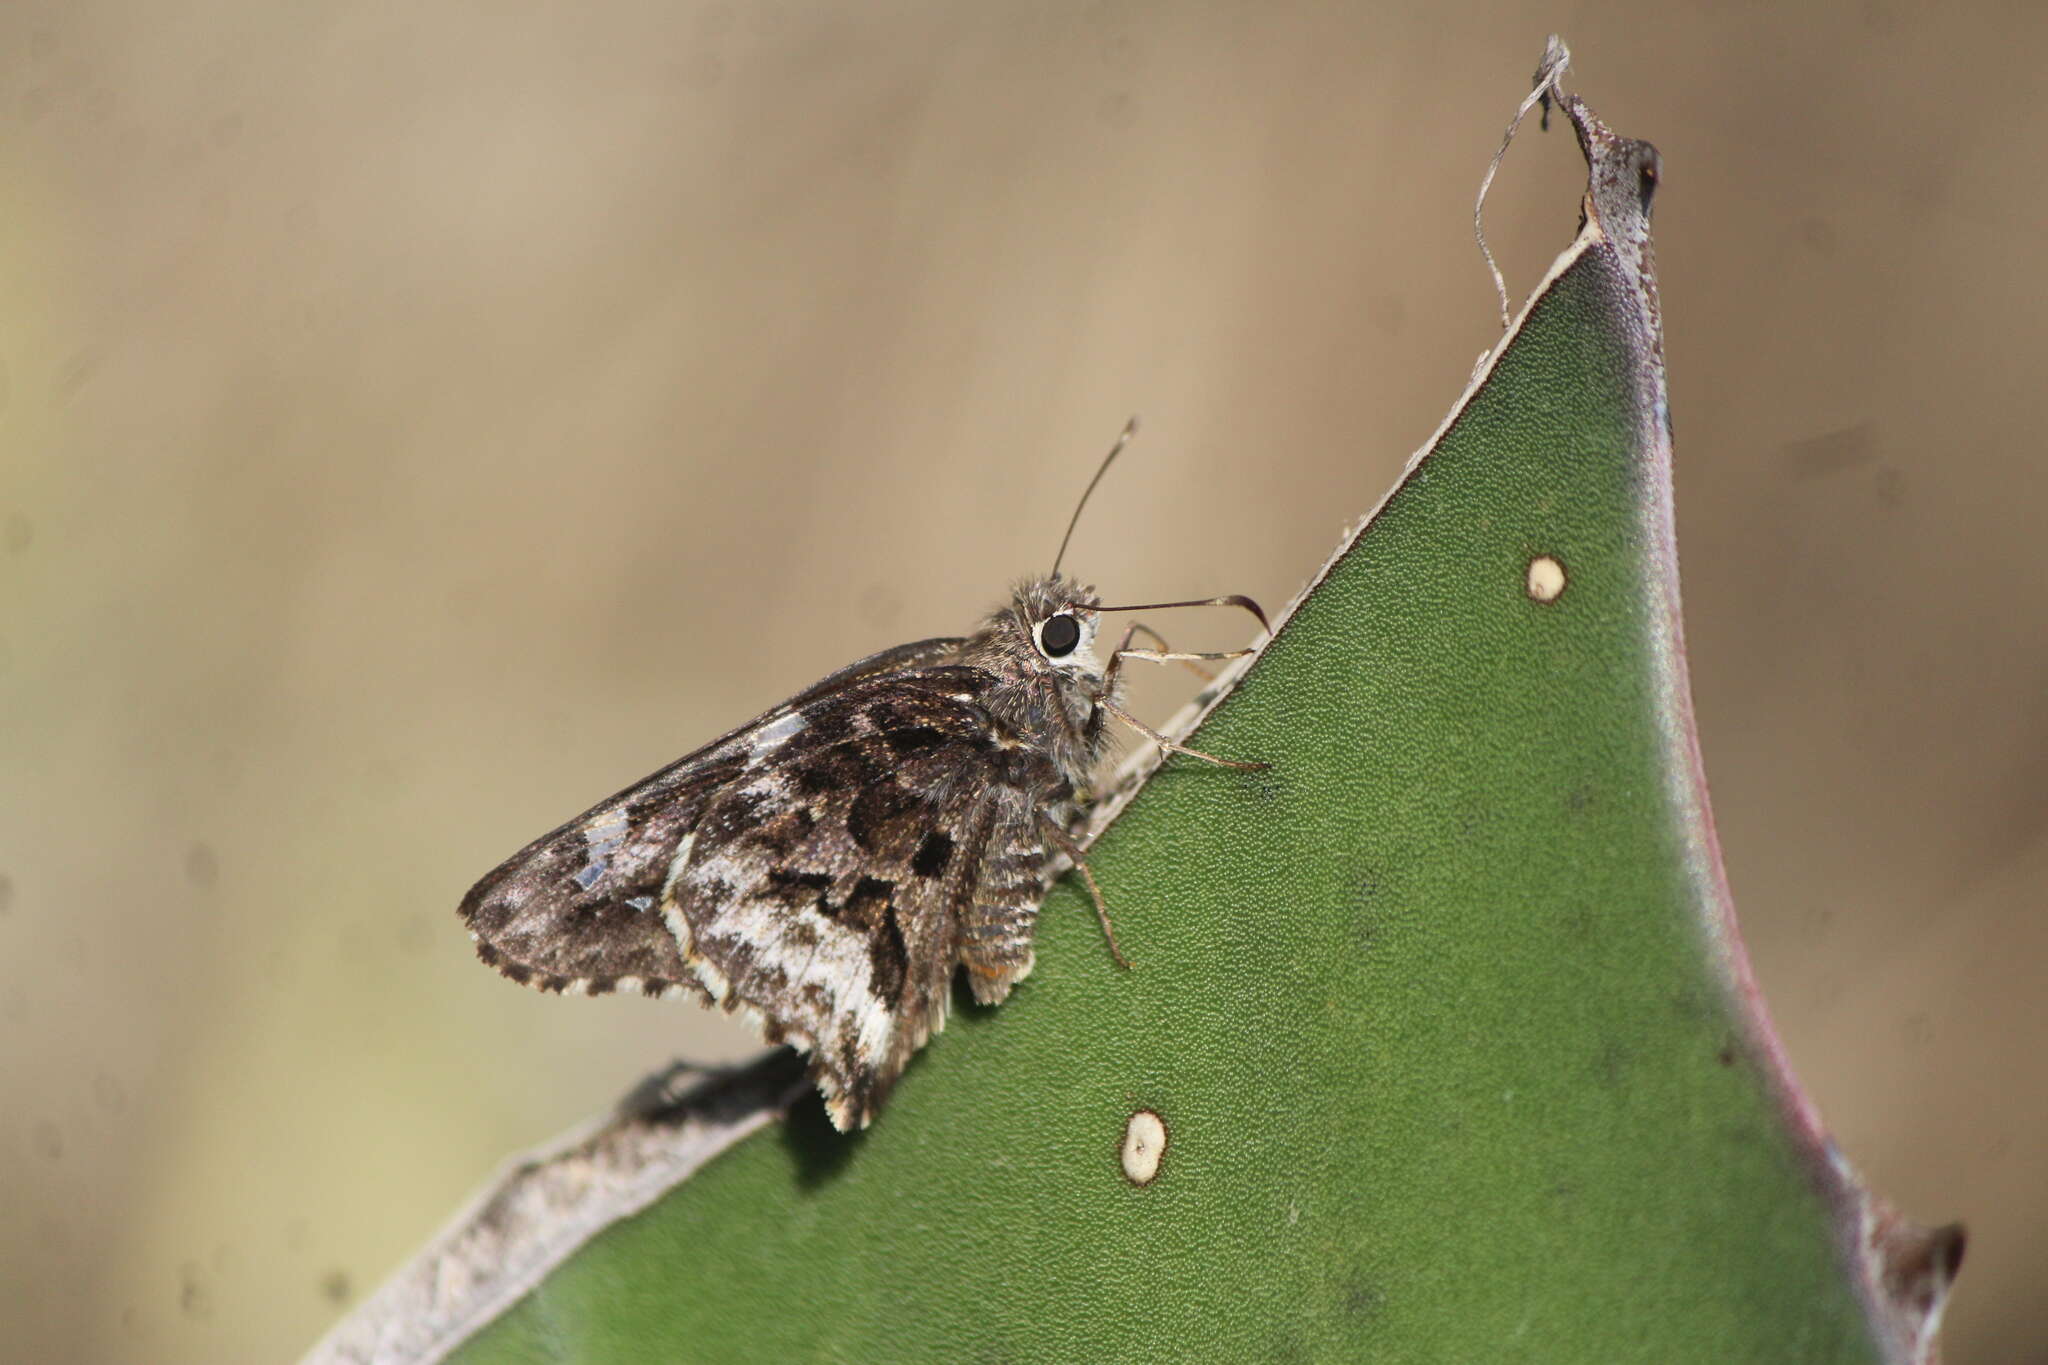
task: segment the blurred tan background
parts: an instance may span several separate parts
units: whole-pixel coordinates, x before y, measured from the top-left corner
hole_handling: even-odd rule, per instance
[[[1796,1064],[1855,1162],[1909,1212],[1973,1229],[1948,1335],[1953,1363],[2048,1359],[2048,1092],[2048,631],[2044,141],[2041,9],[1982,6],[1931,22],[1903,3],[1802,10],[1510,4],[1414,17],[1350,4],[447,4],[430,7],[23,0],[0,13],[0,1320],[16,1360],[254,1361],[292,1357],[438,1226],[502,1158],[593,1113],[667,1058],[746,1053],[747,1039],[685,1005],[542,998],[479,968],[452,911],[468,883],[531,836],[864,651],[965,626],[1020,572],[1044,567],[1080,485],[1129,412],[1146,430],[1083,522],[1070,563],[1124,601],[1233,590],[1283,602],[1434,426],[1499,328],[1467,223],[1476,182],[1551,28],[1575,46],[1575,88],[1666,157],[1659,217],[1694,681],[1721,832],[1754,956]],[[1568,132],[1519,143],[1489,220],[1517,300],[1571,236],[1580,172]]]

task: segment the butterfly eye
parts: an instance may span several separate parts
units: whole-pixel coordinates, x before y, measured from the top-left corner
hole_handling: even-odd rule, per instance
[[[1041,627],[1040,636],[1041,648],[1047,656],[1057,658],[1070,654],[1079,642],[1081,632],[1077,622],[1072,615],[1061,613],[1048,618]]]

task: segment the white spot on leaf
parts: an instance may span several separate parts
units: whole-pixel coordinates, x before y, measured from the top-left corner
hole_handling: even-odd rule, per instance
[[[1168,1133],[1161,1115],[1149,1109],[1141,1109],[1132,1114],[1128,1121],[1120,1153],[1123,1173],[1134,1185],[1144,1186],[1156,1179],[1168,1140]]]
[[[1562,563],[1552,556],[1542,555],[1532,559],[1528,565],[1526,590],[1529,597],[1536,602],[1547,604],[1556,600],[1567,587],[1567,577]]]

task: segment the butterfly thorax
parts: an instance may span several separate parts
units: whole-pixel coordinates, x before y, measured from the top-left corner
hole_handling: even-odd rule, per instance
[[[1101,702],[1117,703],[1120,685],[1106,682],[1103,668],[1093,649],[1098,626],[1097,600],[1091,588],[1053,575],[1022,581],[1015,590],[1010,603],[991,614],[978,632],[961,642],[959,662],[986,671],[994,680],[979,702],[1018,745],[1050,756],[1066,782],[1083,791],[1108,741]],[[1049,639],[1045,633],[1054,617],[1073,621],[1077,637],[1072,647],[1055,655],[1047,646],[1061,643],[1057,632]]]

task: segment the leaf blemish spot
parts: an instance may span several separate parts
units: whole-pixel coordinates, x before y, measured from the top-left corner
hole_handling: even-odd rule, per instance
[[[1543,604],[1554,602],[1563,592],[1567,584],[1566,572],[1560,561],[1550,555],[1541,555],[1532,559],[1528,564],[1526,590],[1531,600]]]
[[[1168,1140],[1167,1128],[1159,1114],[1149,1109],[1140,1109],[1129,1117],[1120,1151],[1123,1174],[1133,1184],[1141,1187],[1149,1184],[1156,1178]]]

